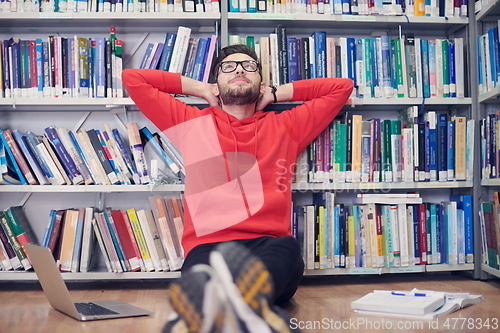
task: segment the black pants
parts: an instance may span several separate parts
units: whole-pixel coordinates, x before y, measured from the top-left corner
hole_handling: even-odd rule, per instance
[[[297,241],[293,237],[287,236],[278,238],[270,237],[261,237],[253,239],[236,240],[236,242],[247,247],[251,252],[263,261],[270,273],[273,279],[275,289],[274,298],[274,303],[279,305],[284,303],[291,299],[295,293],[302,277],[304,270],[304,264],[300,252],[300,247]],[[197,246],[191,250],[185,260],[182,269],[182,273],[186,272],[193,266],[197,264],[209,264],[209,253],[220,243],[211,243]]]

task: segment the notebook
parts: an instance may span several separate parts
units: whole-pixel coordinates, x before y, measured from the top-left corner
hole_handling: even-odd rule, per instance
[[[24,246],[46,296],[51,306],[57,310],[80,321],[86,321],[117,318],[151,315],[154,314],[147,310],[119,301],[106,301],[84,302],[74,303],[71,298],[70,294],[59,270],[58,269],[50,249],[32,244],[25,244]]]
[[[445,301],[445,293],[434,293],[430,294],[415,292],[380,290],[375,290],[375,291],[366,295],[359,299],[352,302],[351,307],[356,310],[371,311],[377,311],[380,313],[395,313],[411,315],[424,315],[434,311],[443,305]]]

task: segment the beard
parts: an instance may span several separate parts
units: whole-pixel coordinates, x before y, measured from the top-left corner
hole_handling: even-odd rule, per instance
[[[256,103],[260,96],[260,92],[259,85],[256,85],[248,87],[238,86],[234,88],[225,87],[225,89],[223,89],[219,86],[220,93],[219,97],[220,97],[224,105],[247,105]]]

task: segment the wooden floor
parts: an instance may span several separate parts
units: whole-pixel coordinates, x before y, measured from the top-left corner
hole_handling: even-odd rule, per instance
[[[476,281],[467,276],[448,273],[444,274],[394,275],[348,277],[308,278],[304,279],[293,301],[285,306],[292,318],[291,325],[303,327],[302,332],[481,332],[491,332],[500,331],[500,280]],[[17,333],[36,333],[40,332],[61,333],[100,333],[125,333],[160,332],[171,310],[166,299],[166,289],[168,283],[145,281],[140,283],[136,281],[131,283],[110,282],[79,284],[73,283],[69,285],[74,301],[118,299],[149,310],[156,314],[152,317],[145,317],[86,322],[79,322],[51,308],[37,284],[16,284],[0,282],[0,332]],[[484,295],[485,301],[432,322],[426,321],[395,319],[357,315],[350,308],[350,302],[376,289],[409,290],[413,288],[453,292],[465,292]],[[483,325],[488,321],[490,325],[489,329]]]

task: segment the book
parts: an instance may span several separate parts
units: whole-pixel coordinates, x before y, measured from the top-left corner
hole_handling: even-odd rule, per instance
[[[423,315],[413,314],[403,314],[395,312],[384,312],[372,310],[363,310],[359,309],[354,311],[360,314],[403,318],[414,319],[432,320],[457,311],[464,308],[484,301],[483,295],[472,295],[468,293],[456,293],[440,292],[424,290],[419,290],[414,288],[410,293],[420,294],[424,294],[438,297],[439,299],[443,298],[443,305],[432,311]]]
[[[417,291],[409,291],[374,290],[374,292],[370,293],[351,303],[351,307],[358,312],[360,310],[377,312],[380,314],[392,313],[410,315],[422,315],[429,314],[445,304],[445,293],[428,293]]]

